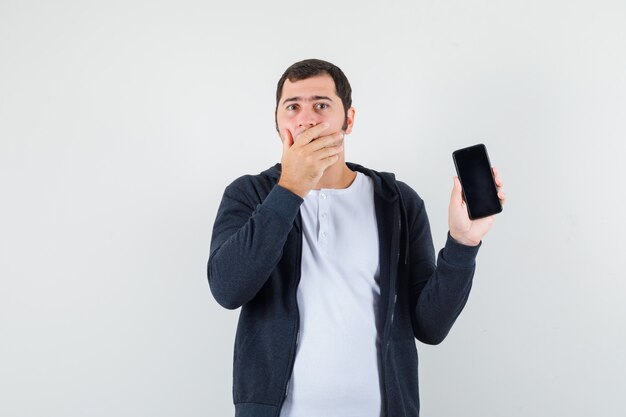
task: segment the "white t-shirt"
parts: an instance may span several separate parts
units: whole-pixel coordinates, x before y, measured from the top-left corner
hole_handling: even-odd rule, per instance
[[[303,223],[303,238],[301,278],[297,293],[300,321],[299,339],[293,371],[280,417],[381,417],[381,400],[378,353],[379,345],[377,325],[379,295],[379,248],[372,179],[358,171],[356,178],[348,188],[312,190],[305,198],[300,210]]]

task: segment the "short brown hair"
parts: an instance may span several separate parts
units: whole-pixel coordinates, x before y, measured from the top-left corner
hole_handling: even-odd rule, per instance
[[[350,84],[347,78],[341,69],[335,65],[329,62],[317,59],[307,59],[293,64],[285,71],[279,80],[277,85],[276,96],[275,121],[278,132],[277,115],[278,106],[281,97],[284,84],[287,79],[292,82],[306,79],[323,74],[327,74],[334,80],[336,94],[341,100],[344,107],[345,117],[343,129],[347,129],[347,112],[352,104],[351,92],[352,92]]]

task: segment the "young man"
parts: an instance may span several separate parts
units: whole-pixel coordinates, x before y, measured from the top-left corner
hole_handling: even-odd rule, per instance
[[[470,221],[463,201],[460,183],[455,177],[449,209],[449,234],[444,248],[439,252],[437,262],[423,201],[415,191],[389,173],[378,172],[344,161],[344,136],[352,132],[355,117],[349,82],[338,67],[322,60],[305,60],[288,67],[277,87],[276,126],[283,144],[281,163],[259,174],[240,177],[226,188],[214,225],[208,268],[208,279],[214,298],[229,310],[241,307],[234,352],[233,395],[237,417],[415,417],[419,415],[416,339],[432,345],[443,341],[468,298],[475,266],[475,258],[482,239],[493,223],[493,217]],[[502,184],[494,169],[498,188]],[[504,193],[499,189],[499,198],[504,201]]]

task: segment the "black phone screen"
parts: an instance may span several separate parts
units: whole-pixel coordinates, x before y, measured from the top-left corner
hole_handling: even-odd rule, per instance
[[[502,212],[502,206],[497,195],[497,191],[490,163],[485,145],[480,144],[457,150],[453,152],[453,158],[458,176],[463,189],[463,196],[467,206],[470,219],[476,219]]]

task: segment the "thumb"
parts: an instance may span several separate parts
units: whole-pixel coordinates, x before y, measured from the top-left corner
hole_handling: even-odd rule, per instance
[[[462,187],[459,179],[458,176],[454,176],[453,179],[454,182],[450,202],[451,206],[459,206],[463,205]]]

